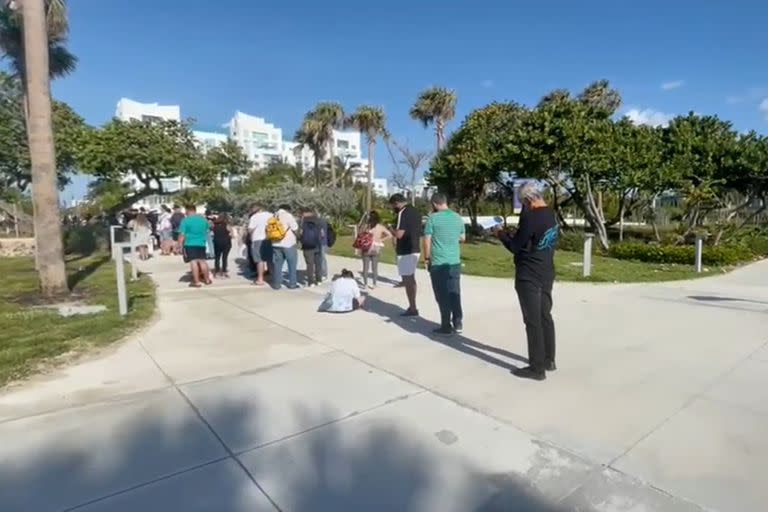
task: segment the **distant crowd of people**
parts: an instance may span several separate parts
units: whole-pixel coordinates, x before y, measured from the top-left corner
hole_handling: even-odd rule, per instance
[[[142,258],[146,258],[154,236],[163,255],[180,254],[189,265],[192,278],[190,286],[198,288],[212,282],[212,277],[229,277],[228,260],[234,242],[243,243],[243,256],[252,273],[254,286],[298,289],[298,259],[301,252],[306,266],[305,287],[315,287],[328,279],[327,252],[335,244],[336,236],[332,224],[311,208],[301,208],[295,217],[290,205],[283,205],[273,212],[260,203],[251,207],[242,235],[226,215],[209,212],[199,215],[195,206],[164,208],[154,220],[150,214],[140,210],[123,218],[125,225],[132,230]],[[416,272],[422,259],[430,277],[433,293],[440,312],[440,325],[434,330],[434,334],[449,336],[463,331],[464,323],[461,294],[461,245],[465,240],[465,225],[461,216],[450,208],[445,194],[435,193],[431,199],[432,213],[425,219],[400,193],[390,197],[390,204],[396,219],[393,225],[385,226],[379,213],[371,210],[364,218],[353,243],[362,260],[362,280],[359,284],[353,272],[345,269],[333,279],[318,310],[333,313],[345,313],[365,308],[367,294],[379,284],[379,264],[382,251],[389,242],[394,244],[400,281],[396,286],[404,288],[408,305],[401,315],[405,317],[418,317]],[[515,285],[527,333],[529,366],[514,370],[516,376],[537,380],[546,379],[546,372],[555,370],[555,329],[551,313],[554,276],[554,251],[559,233],[557,219],[535,184],[526,184],[519,190],[523,206],[517,230],[496,229],[494,233],[505,247],[514,254],[516,272]],[[212,274],[206,260],[213,258],[215,263]]]

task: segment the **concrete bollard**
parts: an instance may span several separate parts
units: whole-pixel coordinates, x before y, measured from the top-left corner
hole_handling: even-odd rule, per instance
[[[592,253],[592,249],[594,234],[587,233],[584,240],[583,261],[583,277],[591,277]]]
[[[703,245],[704,237],[701,235],[697,235],[695,241],[695,264],[696,272],[700,274],[703,270],[702,260],[703,258]]]
[[[125,280],[124,262],[123,253],[123,248],[125,244],[113,244],[112,249],[112,253],[116,268],[116,276],[118,300],[118,307],[120,315],[123,316],[127,315],[128,309],[127,292]]]

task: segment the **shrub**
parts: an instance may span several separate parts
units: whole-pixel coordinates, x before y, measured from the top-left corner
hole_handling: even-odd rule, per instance
[[[87,225],[85,226],[76,226],[68,227],[64,232],[64,248],[65,254],[77,254],[86,256],[92,254],[98,250],[106,249],[108,245],[108,232],[105,227],[98,225]]]
[[[236,216],[245,216],[251,205],[257,202],[263,204],[268,210],[276,210],[281,204],[289,204],[296,213],[302,207],[312,208],[329,219],[337,226],[351,222],[355,223],[359,221],[354,192],[327,188],[316,189],[292,183],[285,183],[271,188],[264,188],[256,194],[236,196],[233,202],[233,209]]]
[[[695,247],[688,245],[682,245],[678,246],[635,243],[626,243],[614,244],[609,250],[609,255],[614,258],[625,260],[634,260],[652,263],[677,264],[693,265],[695,261]],[[703,251],[702,262],[707,265],[719,266],[736,264],[753,258],[754,254],[748,247],[737,245],[729,246],[705,246]]]
[[[584,241],[584,232],[571,230],[561,230],[558,240],[557,248],[564,251],[581,252],[583,251]]]

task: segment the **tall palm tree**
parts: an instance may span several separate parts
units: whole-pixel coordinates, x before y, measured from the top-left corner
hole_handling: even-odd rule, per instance
[[[347,124],[359,130],[365,137],[368,144],[368,164],[367,183],[366,210],[370,212],[372,205],[373,175],[373,166],[376,142],[378,136],[388,137],[386,126],[386,118],[383,107],[362,105],[357,108],[355,112],[348,117]]]
[[[336,169],[334,161],[335,151],[335,141],[334,130],[343,128],[345,120],[345,116],[343,108],[339,103],[333,102],[321,102],[316,106],[314,110],[307,114],[306,118],[310,118],[320,123],[326,134],[326,141],[329,148],[329,152],[331,176],[331,186],[335,187],[337,183]]]
[[[54,79],[65,76],[73,72],[77,64],[77,58],[66,47],[69,30],[65,0],[44,0],[46,27],[48,38],[47,45],[48,49],[49,73],[50,78]],[[0,52],[3,58],[8,59],[10,69],[19,80],[22,85],[23,93],[23,105],[25,116],[28,115],[28,108],[26,82],[26,67],[24,53],[23,28],[21,11],[4,6],[0,8]]]
[[[295,142],[299,144],[298,149],[307,148],[312,151],[314,159],[314,176],[315,186],[319,188],[320,182],[320,162],[325,156],[325,152],[328,142],[327,138],[328,134],[323,124],[318,120],[312,117],[306,116],[301,126],[297,131],[294,137]]]
[[[410,110],[410,116],[415,120],[421,121],[425,128],[434,123],[437,142],[437,153],[441,150],[444,145],[445,139],[445,127],[446,123],[454,118],[457,100],[457,96],[455,91],[442,87],[432,87],[421,92],[418,97],[415,103]]]
[[[48,35],[51,24],[47,18],[46,7],[50,8],[52,2],[47,3],[43,0],[24,0],[22,4],[24,66],[19,67],[20,74],[25,78],[28,108],[28,131],[32,181],[37,263],[41,292],[44,296],[51,297],[68,293],[68,286],[63,252],[55,153],[52,124],[52,109],[50,91],[50,47]],[[56,26],[60,29],[60,20]]]

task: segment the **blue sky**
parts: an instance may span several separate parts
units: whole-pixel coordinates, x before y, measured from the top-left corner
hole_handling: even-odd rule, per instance
[[[765,51],[764,31],[768,8],[759,1],[627,0],[543,0],[523,2],[504,0],[393,0],[381,2],[294,0],[290,2],[239,0],[70,0],[71,49],[81,59],[76,73],[53,84],[54,96],[71,104],[89,123],[98,125],[110,120],[119,97],[181,105],[183,116],[196,118],[201,127],[219,127],[237,110],[264,117],[281,127],[288,137],[295,131],[304,113],[320,100],[337,100],[350,110],[361,103],[384,106],[392,134],[416,149],[434,149],[434,134],[409,118],[408,110],[419,91],[433,84],[455,88],[459,97],[457,117],[448,127],[453,130],[468,112],[494,100],[513,100],[531,105],[550,89],[565,87],[576,91],[596,79],[607,78],[624,94],[623,111],[647,122],[662,122],[670,115],[689,112],[714,113],[732,121],[739,130],[768,131],[768,95],[768,69],[761,58]],[[377,175],[387,176],[393,166],[382,147],[376,157]],[[62,195],[65,201],[80,195],[84,189],[82,179]]]

